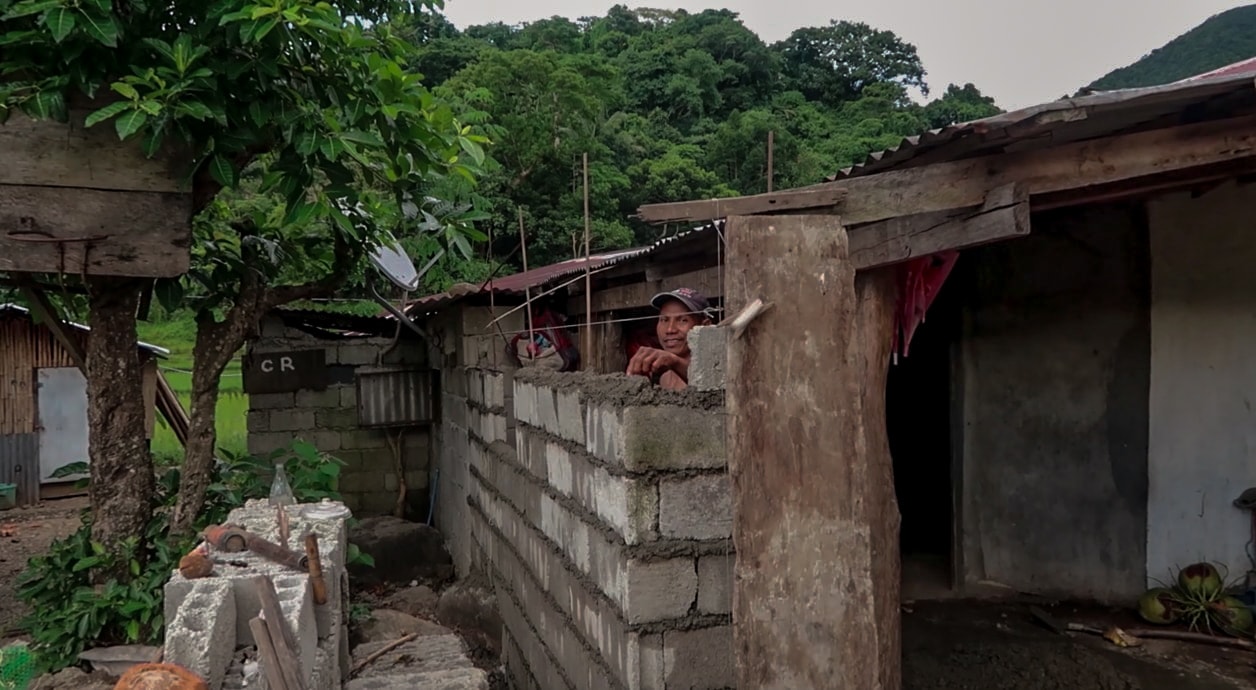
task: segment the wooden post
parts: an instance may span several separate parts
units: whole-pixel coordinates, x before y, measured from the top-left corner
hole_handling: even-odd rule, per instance
[[[588,362],[593,356],[592,313],[591,298],[590,248],[591,222],[589,200],[589,179],[588,156],[587,151],[583,156],[583,193],[584,215],[585,290],[585,336],[583,345],[584,349],[581,358],[582,362]],[[585,365],[584,369],[592,369]]]
[[[528,264],[526,244],[526,234],[524,222],[524,215],[521,207],[517,208],[523,269],[525,273],[528,271]],[[526,326],[529,338],[528,341],[530,345],[534,336],[533,331],[533,317],[532,300],[530,287],[525,287],[525,310]]]
[[[728,344],[729,459],[733,493],[736,560],[733,612],[738,687],[764,690],[812,687],[898,690],[901,686],[899,522],[885,423],[884,401],[895,297],[892,268],[857,275],[848,253],[847,235],[836,216],[773,216],[728,219],[728,291],[730,314],[759,298],[773,305]]]
[[[767,153],[767,185],[766,190],[768,194],[774,192],[774,131],[770,130],[768,134]]]

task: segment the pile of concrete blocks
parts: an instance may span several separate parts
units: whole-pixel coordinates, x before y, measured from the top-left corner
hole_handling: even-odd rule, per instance
[[[301,674],[311,690],[340,689],[349,671],[348,621],[349,597],[345,560],[348,546],[346,516],[328,519],[308,516],[310,509],[325,508],[327,504],[299,504],[286,507],[290,529],[289,549],[303,550],[303,535],[312,532],[318,535],[320,559],[329,597],[325,605],[315,605],[308,574],[270,561],[252,552],[222,553],[211,551],[215,571],[208,577],[189,580],[176,571],[165,587],[165,618],[167,622],[164,650],[164,661],[179,664],[199,674],[213,690],[232,688],[266,690],[265,675],[247,667],[229,669],[238,649],[256,646],[248,622],[259,615],[261,604],[255,579],[260,575],[271,576],[283,614],[296,637]],[[280,545],[277,509],[263,500],[254,500],[231,512],[227,521]]]

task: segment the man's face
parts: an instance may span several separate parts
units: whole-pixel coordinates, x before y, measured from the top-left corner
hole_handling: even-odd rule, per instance
[[[688,307],[676,300],[670,300],[661,307],[656,329],[657,336],[664,350],[670,353],[683,357],[687,357],[689,353],[687,334],[691,328],[699,323],[701,319],[700,315],[691,313]]]

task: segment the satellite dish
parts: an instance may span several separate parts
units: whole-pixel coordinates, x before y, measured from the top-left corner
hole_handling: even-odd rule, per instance
[[[376,269],[391,281],[395,285],[408,292],[415,292],[420,286],[420,275],[411,259],[402,249],[393,234],[385,232],[381,242],[377,244],[370,254],[369,259]]]

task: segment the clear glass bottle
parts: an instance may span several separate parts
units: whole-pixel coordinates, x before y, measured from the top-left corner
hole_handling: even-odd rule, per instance
[[[286,506],[295,504],[295,498],[287,477],[283,462],[281,461],[275,465],[275,472],[270,492],[269,500],[270,506]]]

